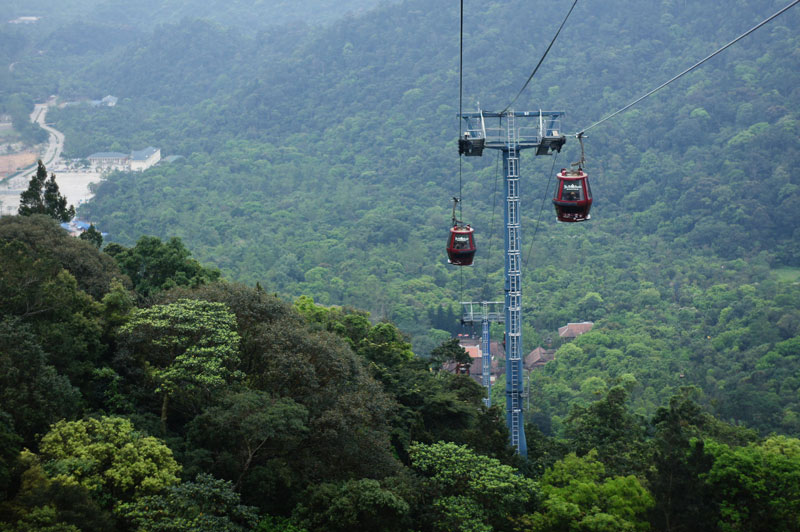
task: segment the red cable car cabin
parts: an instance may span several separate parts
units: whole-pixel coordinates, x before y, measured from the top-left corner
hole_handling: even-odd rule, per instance
[[[448,263],[459,266],[468,266],[472,264],[476,249],[474,238],[474,230],[468,225],[465,226],[455,225],[450,229],[450,234],[447,247]]]
[[[580,168],[576,171],[562,169],[557,176],[558,182],[554,193],[553,202],[559,222],[582,222],[590,219],[590,210],[592,203],[592,195],[587,174]]]

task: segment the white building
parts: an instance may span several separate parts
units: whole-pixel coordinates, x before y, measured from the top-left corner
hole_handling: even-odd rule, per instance
[[[130,155],[119,152],[100,152],[89,155],[88,159],[91,165],[96,168],[114,168],[121,169],[127,166],[129,163]]]
[[[160,149],[151,146],[141,150],[132,151],[130,155],[118,152],[100,152],[92,154],[88,157],[90,163],[96,170],[118,170],[143,171],[157,164],[161,159],[161,154]]]

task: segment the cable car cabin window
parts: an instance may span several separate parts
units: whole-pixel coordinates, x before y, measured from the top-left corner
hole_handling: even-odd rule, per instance
[[[583,188],[580,182],[581,181],[573,182],[565,182],[563,186],[561,201],[582,201],[584,198],[583,192]]]
[[[468,235],[457,235],[454,237],[454,241],[452,249],[457,250],[462,250],[470,248],[470,240]]]
[[[587,179],[585,180],[587,195],[587,199],[591,200],[592,198],[592,193],[589,181]]]

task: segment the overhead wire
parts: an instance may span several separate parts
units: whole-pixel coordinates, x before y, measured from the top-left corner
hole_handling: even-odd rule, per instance
[[[618,110],[605,117],[591,125],[578,131],[574,136],[582,135],[585,132],[623,112],[685,75],[745,37],[757,30],[785,12],[799,3],[800,0],[796,0],[791,3],[725,45],[687,69],[640,97]]]
[[[539,228],[544,207],[545,200],[548,196],[549,189],[558,155],[557,151],[554,156],[554,157],[545,191],[540,205],[540,209],[538,217],[533,236],[532,236],[531,240],[523,267],[527,268],[528,263],[533,245]]]
[[[463,92],[463,49],[464,5],[464,0],[460,0],[460,20],[459,43],[459,113],[458,118],[459,128],[459,139],[461,138],[462,128]],[[462,162],[463,156],[459,152],[459,192],[457,201],[459,210],[459,219],[463,220],[462,201]],[[463,268],[459,268],[460,272],[459,301],[459,306],[463,301],[464,273]]]
[[[463,25],[464,13],[463,0],[460,0],[460,34],[459,51],[459,113],[458,118],[459,128],[459,140],[461,137],[462,130],[463,76]],[[459,193],[458,198],[459,218],[463,220],[463,213],[461,204],[462,194],[462,154],[459,154]]]
[[[500,114],[506,113],[524,91],[542,64],[556,40],[578,1],[579,0],[574,0],[572,6],[563,20],[556,33],[536,66],[523,86],[514,98],[503,110]]]

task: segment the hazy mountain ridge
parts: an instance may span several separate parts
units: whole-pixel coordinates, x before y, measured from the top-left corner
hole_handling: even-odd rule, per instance
[[[123,91],[121,104],[112,110],[64,110],[59,118],[73,155],[85,155],[117,142],[126,149],[152,144],[188,157],[184,163],[156,168],[142,175],[114,175],[99,189],[95,201],[83,212],[128,245],[142,234],[182,237],[202,261],[218,265],[231,278],[264,285],[287,295],[312,294],[319,302],[351,304],[390,318],[414,335],[416,350],[426,352],[447,336],[431,319],[437,308],[480,297],[497,298],[502,294],[501,219],[493,155],[463,161],[464,217],[478,229],[478,265],[461,273],[444,265],[443,240],[449,218],[449,198],[458,192],[458,163],[455,148],[458,75],[457,9],[426,11],[423,2],[408,1],[315,30],[265,31],[253,40],[202,21],[156,31],[152,47],[144,42],[121,53],[127,59],[88,67],[104,85]],[[523,235],[525,250],[526,348],[531,348],[564,322],[590,319],[641,327],[650,322],[670,323],[669,348],[653,339],[653,353],[674,358],[656,372],[662,381],[680,385],[678,365],[697,367],[687,378],[712,393],[702,360],[691,362],[693,322],[679,320],[679,308],[692,306],[718,283],[735,294],[738,286],[767,279],[770,266],[797,265],[796,177],[788,171],[798,161],[797,108],[797,37],[787,30],[798,14],[791,13],[627,113],[589,132],[586,143],[589,171],[595,192],[594,220],[574,227],[554,224],[545,192],[552,159],[523,158]],[[730,14],[730,6],[647,4],[634,11],[621,2],[610,2],[598,13],[577,11],[517,109],[545,107],[567,110],[563,128],[569,132],[588,125],[687,67],[767,14],[761,5],[745,2]],[[509,101],[546,45],[554,26],[526,24],[527,4],[487,4],[468,12],[464,71],[466,100],[498,109]],[[556,161],[561,167],[578,157],[573,139]],[[558,21],[563,14],[556,6],[542,5],[541,20]],[[746,341],[726,358],[753,357]],[[644,406],[659,403],[647,394],[634,396]],[[653,303],[631,308],[632,300]],[[758,298],[773,299],[770,288]],[[768,346],[781,339],[764,336]],[[615,365],[609,379],[623,369]]]

